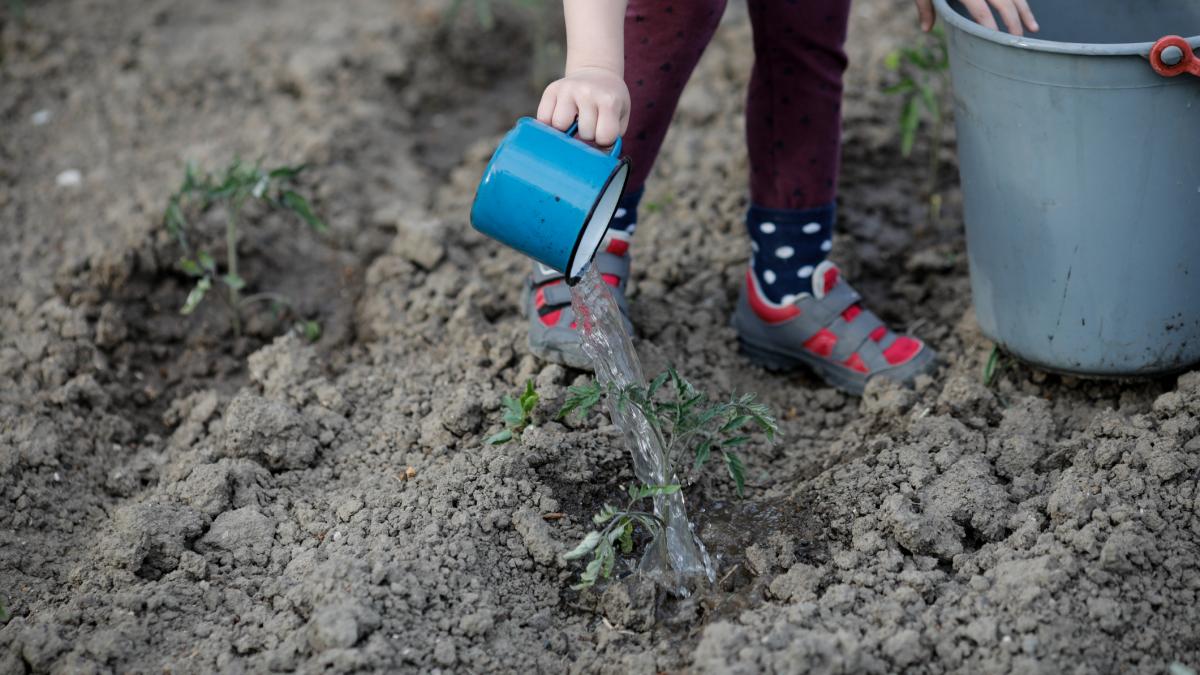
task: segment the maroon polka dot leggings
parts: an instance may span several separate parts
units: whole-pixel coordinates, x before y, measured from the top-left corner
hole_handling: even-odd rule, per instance
[[[755,60],[748,91],[746,131],[751,170],[750,183],[752,204],[775,209],[809,209],[833,203],[840,160],[842,77],[847,61],[843,46],[846,37],[850,0],[747,0],[752,25]],[[628,191],[640,190],[659,151],[682,90],[721,19],[727,0],[628,0],[625,31],[626,77],[633,104],[624,146],[634,163]]]

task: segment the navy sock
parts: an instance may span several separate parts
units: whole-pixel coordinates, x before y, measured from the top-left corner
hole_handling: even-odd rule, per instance
[[[751,265],[764,295],[771,301],[777,303],[789,303],[799,294],[812,292],[812,279],[816,266],[825,260],[832,245],[832,231],[835,214],[835,204],[806,210],[770,209],[754,206],[749,209],[746,222],[753,249]]]
[[[635,191],[627,191],[618,202],[618,207],[610,223],[610,229],[624,232],[631,235],[635,230],[637,222],[637,213],[638,205],[644,193],[644,186]]]

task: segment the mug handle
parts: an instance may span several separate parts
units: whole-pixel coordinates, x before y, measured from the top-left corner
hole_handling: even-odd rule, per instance
[[[611,147],[610,154],[611,157],[619,157],[622,146],[622,139],[619,135],[615,142]],[[565,133],[570,137],[574,137],[578,130],[578,122],[576,119]]]

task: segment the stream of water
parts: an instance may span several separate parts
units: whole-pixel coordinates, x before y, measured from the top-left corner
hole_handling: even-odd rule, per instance
[[[594,266],[589,266],[579,283],[572,286],[572,305],[583,341],[583,349],[593,363],[597,380],[603,385],[621,388],[633,385],[646,386],[645,376],[613,295]],[[711,582],[715,580],[715,570],[709,555],[688,520],[682,492],[654,498],[654,512],[665,524],[664,534],[655,538],[647,548],[639,567],[641,571],[681,594],[687,593],[683,577],[702,574]],[[609,397],[608,410],[613,423],[622,430],[626,446],[632,455],[635,474],[640,482],[647,485],[678,484],[678,478],[668,464],[662,439],[636,406],[625,406],[621,410]]]

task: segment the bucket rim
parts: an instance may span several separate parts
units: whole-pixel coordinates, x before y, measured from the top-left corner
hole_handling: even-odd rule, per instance
[[[1151,41],[1134,43],[1077,43],[1046,40],[1025,36],[1017,37],[1001,30],[992,30],[984,27],[965,17],[950,7],[948,0],[934,0],[938,13],[946,23],[957,29],[979,38],[1001,45],[1027,50],[1070,55],[1097,56],[1137,56],[1148,57],[1157,39]],[[1193,49],[1200,49],[1200,34],[1185,38]]]

